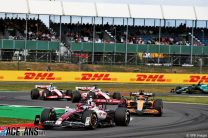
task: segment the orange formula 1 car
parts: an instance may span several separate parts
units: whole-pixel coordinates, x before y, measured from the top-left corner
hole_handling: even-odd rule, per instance
[[[130,113],[134,113],[139,115],[146,114],[151,114],[157,116],[162,116],[163,104],[162,100],[160,99],[154,99],[154,96],[156,96],[152,93],[145,93],[142,91],[138,92],[134,92],[130,93],[130,100],[128,100],[126,101],[126,105]],[[150,99],[148,98],[153,97]],[[132,97],[133,95],[133,99]]]

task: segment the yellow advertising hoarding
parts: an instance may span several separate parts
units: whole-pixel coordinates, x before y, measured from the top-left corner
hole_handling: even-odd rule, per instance
[[[55,72],[35,71],[0,71],[0,81],[13,81],[40,82],[101,82],[122,83],[145,83],[166,84],[195,84],[199,82],[206,83],[208,84],[208,74],[176,74],[154,73],[132,73],[110,72]]]

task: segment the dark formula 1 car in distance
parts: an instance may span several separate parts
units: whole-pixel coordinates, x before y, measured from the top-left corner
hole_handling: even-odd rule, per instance
[[[75,91],[72,92],[72,102],[79,102],[85,100],[86,100],[90,97],[92,97],[94,102],[99,103],[97,102],[101,103],[105,103],[107,102],[109,104],[119,104],[125,102],[125,98],[124,100],[119,92],[114,92],[112,96],[107,92],[103,91],[99,88],[95,87],[97,86],[93,86],[91,87],[77,87],[76,86]]]
[[[34,123],[36,125],[40,125],[45,129],[51,129],[55,127],[80,127],[90,129],[94,129],[98,127],[109,126],[116,126],[114,125],[121,126],[128,126],[130,121],[130,114],[127,108],[121,107],[119,107],[115,110],[110,110],[106,109],[106,105],[98,105],[98,103],[93,103],[92,98],[87,101],[88,102],[82,103],[78,103],[76,108],[74,109],[70,108],[66,108],[64,113],[59,117],[57,119],[56,111],[52,108],[47,108],[42,111],[41,115],[36,115],[36,117]]]
[[[157,116],[162,116],[163,110],[163,103],[161,99],[154,99],[155,94],[153,93],[146,93],[142,91],[138,92],[131,92],[130,95],[130,100],[127,100],[126,107],[127,105],[127,108],[130,112],[131,113],[139,115],[146,114],[151,114]],[[152,99],[149,98],[152,97]],[[132,98],[133,95],[133,100]]]
[[[63,91],[65,90],[59,90],[54,86],[51,84],[49,85],[35,85],[35,88],[31,90],[31,99],[41,99],[45,100],[54,99],[64,99],[71,100],[71,93],[73,93],[69,90]]]
[[[192,85],[183,87],[179,86],[178,85],[175,89],[171,89],[171,93],[182,94],[182,93],[195,94],[208,94],[208,85],[200,83],[196,84],[198,85]]]

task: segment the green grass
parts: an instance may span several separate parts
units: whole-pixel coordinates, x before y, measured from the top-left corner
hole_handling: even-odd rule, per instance
[[[172,102],[177,102],[192,103],[197,103],[208,104],[208,97],[194,97],[180,96],[159,96],[154,98],[159,98],[163,100],[163,101]]]
[[[154,66],[134,65],[98,65],[86,64],[82,64],[80,72],[81,71],[91,71],[96,72],[94,71],[105,72],[137,72],[160,73],[198,73],[196,74],[200,73],[200,71],[199,67],[185,67],[175,66],[171,67],[159,66]],[[60,63],[54,63],[34,62],[27,62],[21,61],[19,64],[19,69],[22,70],[42,71],[46,71],[46,69],[48,65],[51,67],[52,71],[79,71],[80,68],[78,64]],[[18,62],[10,62],[0,61],[1,67],[0,65],[0,70],[17,70],[18,68]],[[208,67],[203,67],[201,72],[205,74],[208,73]]]
[[[74,90],[76,86],[88,86],[97,85],[97,86],[105,91],[113,92],[117,91],[118,92],[133,92],[141,90],[144,90],[148,92],[165,93],[169,92],[171,89],[176,87],[178,85],[173,85],[155,84],[116,84],[110,83],[112,84],[106,83],[54,83],[55,87],[56,85],[58,89],[63,89],[65,90],[70,89]],[[40,83],[19,83],[15,82],[13,83],[0,83],[0,91],[30,91],[33,87],[34,89],[34,85],[38,84],[42,84]],[[47,84],[49,83],[44,83]]]
[[[20,83],[0,83],[0,91],[22,91],[29,90],[34,87],[35,84],[25,83],[26,84]]]
[[[6,106],[0,106],[0,125],[11,124],[17,124],[26,123],[30,123],[34,121],[36,115],[40,115],[43,110],[43,108],[41,107],[35,107],[37,108],[31,107],[20,107],[12,106],[8,106],[4,105]],[[59,116],[64,113],[64,110],[62,109],[55,109],[58,116]]]
[[[32,120],[22,119],[12,118],[0,117],[0,126],[3,125],[16,124],[30,123],[34,122]]]

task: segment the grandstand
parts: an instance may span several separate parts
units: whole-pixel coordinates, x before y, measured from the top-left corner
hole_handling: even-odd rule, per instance
[[[26,61],[70,62],[74,63],[119,64],[139,64],[174,65],[191,64],[198,65],[199,59],[203,59],[204,65],[208,65],[208,7],[204,6],[187,6],[165,5],[124,4],[100,3],[89,3],[57,1],[20,0],[19,1],[5,0],[1,0],[0,9],[0,13],[5,16],[0,18],[0,60],[11,60],[20,59]],[[39,17],[39,15],[48,15],[48,26]],[[8,17],[9,14],[23,15],[26,18],[18,17]],[[91,23],[83,23],[82,19],[86,17],[90,19]],[[80,21],[76,23],[73,22],[73,17],[80,17]],[[206,25],[202,27],[198,27],[198,22],[202,22]],[[30,15],[37,15],[38,19],[30,18]],[[110,18],[112,22],[104,22],[105,18]],[[53,20],[53,17],[59,17],[59,22]],[[149,20],[153,21],[152,25],[146,25]],[[175,25],[170,26],[168,21],[173,21]],[[69,18],[68,22],[63,22],[64,18]],[[120,20],[121,24],[116,24],[116,20]],[[143,24],[138,24],[138,20],[143,21]],[[97,22],[100,18],[100,23]]]

